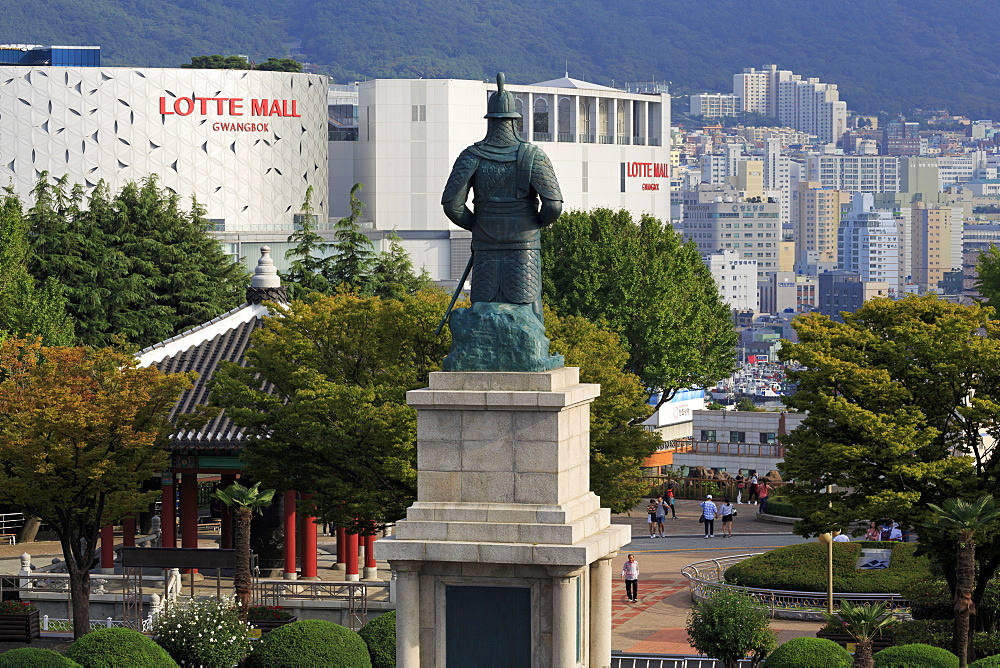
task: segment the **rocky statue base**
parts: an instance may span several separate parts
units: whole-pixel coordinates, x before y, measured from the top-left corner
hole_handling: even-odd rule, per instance
[[[589,404],[600,393],[597,385],[580,383],[577,367],[538,373],[433,372],[428,388],[409,392],[406,401],[418,411],[418,497],[392,536],[378,541],[378,552],[395,571],[397,614],[397,665],[401,668],[492,665],[605,667],[611,664],[611,560],[630,537],[628,526],[610,524],[610,514],[589,489]]]
[[[464,371],[541,372],[563,367],[564,361],[562,355],[549,355],[549,340],[545,335],[543,326],[529,305],[487,302],[476,302],[469,308],[454,309],[450,317],[450,326],[452,334],[452,346],[443,364],[444,371]]]

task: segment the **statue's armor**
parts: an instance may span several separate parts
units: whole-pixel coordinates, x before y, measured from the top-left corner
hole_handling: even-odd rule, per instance
[[[472,232],[473,260],[471,302],[499,302],[530,305],[541,320],[541,287],[540,230],[546,223],[539,214],[539,199],[561,203],[562,197],[550,160],[539,148],[518,138],[510,146],[497,146],[480,142],[464,150],[457,159],[443,194],[442,202],[451,219]],[[474,191],[474,214],[462,217],[470,189]]]

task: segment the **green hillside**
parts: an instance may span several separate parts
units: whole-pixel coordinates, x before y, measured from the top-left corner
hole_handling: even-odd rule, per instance
[[[568,61],[570,75],[604,84],[653,79],[671,81],[675,91],[730,90],[732,73],[769,63],[840,85],[842,97],[853,110],[871,112],[943,107],[975,117],[1000,117],[1000,52],[995,48],[1000,21],[1000,0],[845,0],[837,3],[806,0],[709,0],[697,3],[668,0],[601,1],[597,0],[409,0],[344,0],[283,0],[263,4],[242,0],[23,0],[5,5],[0,42],[101,44],[107,65],[174,65],[203,53],[241,53],[257,60],[284,54],[283,43],[300,40],[303,58],[339,82],[374,77],[427,77],[486,78],[503,68],[513,83],[529,83],[561,76]]]

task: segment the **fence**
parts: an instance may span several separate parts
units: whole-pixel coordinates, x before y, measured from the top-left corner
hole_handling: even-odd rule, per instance
[[[709,455],[746,456],[773,459],[784,459],[786,448],[775,443],[720,442],[716,441],[700,441],[685,439],[676,439],[665,442],[664,446],[659,451],[672,451],[680,453],[685,453]]]
[[[724,573],[728,567],[761,553],[753,553],[695,562],[682,568],[681,573],[687,578],[693,598],[703,598],[717,590],[736,590],[750,594],[769,610],[772,617],[780,616],[789,617],[800,616],[804,618],[816,616],[826,607],[826,592],[811,592],[744,587],[723,582]],[[843,593],[833,592],[833,598],[835,607],[845,600],[854,603],[884,602],[891,611],[898,614],[907,614],[910,606],[908,599],[897,593],[878,594],[866,593]]]
[[[655,655],[624,653],[612,654],[611,668],[723,668],[723,662],[711,658],[677,655]],[[751,660],[741,660],[738,664],[740,668],[744,668],[752,665]]]
[[[732,499],[736,499],[736,483],[732,480],[709,479],[688,477],[677,477],[658,475],[644,475],[643,480],[648,483],[653,494],[664,494],[668,483],[675,482],[675,498],[686,499],[703,499],[705,495],[711,494],[718,498],[729,495]],[[792,483],[782,482],[768,483],[772,490],[771,494],[777,494],[782,487]],[[743,488],[743,492],[746,499],[747,489]]]
[[[293,607],[298,603],[309,600],[340,601],[347,603],[348,627],[354,630],[359,630],[367,620],[368,602],[373,601],[389,602],[391,598],[391,586],[390,582],[370,581],[364,582],[352,581],[274,580],[257,580],[254,584],[254,602],[263,605]]]

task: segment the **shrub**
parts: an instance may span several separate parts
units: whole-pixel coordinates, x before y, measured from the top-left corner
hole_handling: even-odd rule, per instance
[[[322,620],[304,620],[285,625],[268,633],[255,645],[246,664],[247,668],[318,668],[322,667],[351,668],[371,668],[367,647],[358,634],[342,626]]]
[[[752,654],[757,661],[771,654],[776,644],[775,633],[769,629],[769,613],[760,607],[755,598],[741,591],[718,590],[693,606],[688,618],[686,630],[691,644],[700,653],[719,659],[726,665],[735,666],[738,661]]]
[[[373,668],[395,668],[396,662],[395,656],[396,646],[396,611],[390,611],[379,616],[368,622],[358,633],[367,646]]]
[[[853,660],[849,652],[838,644],[828,639],[801,637],[792,639],[778,647],[766,660],[764,664],[767,668],[797,668],[811,666],[823,666],[827,668],[848,668],[852,666]]]
[[[176,662],[183,665],[195,665],[204,668],[229,668],[239,663],[248,656],[250,649],[249,626],[239,621],[237,609],[232,602],[220,602],[213,599],[197,599],[172,605],[157,616],[153,629],[156,642],[167,651]]]
[[[74,641],[67,651],[66,656],[80,664],[85,668],[176,668],[177,664],[163,648],[139,632],[124,628],[109,628],[96,630]]]
[[[37,608],[34,605],[27,601],[11,600],[0,601],[0,614],[28,614]]]
[[[823,543],[812,542],[779,548],[741,562],[728,568],[724,576],[727,583],[751,587],[818,592],[826,592],[827,549]],[[915,557],[916,544],[893,543],[890,568],[883,570],[856,570],[855,565],[861,549],[860,543],[834,543],[834,589],[838,592],[873,593],[896,593],[907,583],[931,577],[930,564],[925,556]]]
[[[12,650],[0,654],[0,668],[80,668],[80,664],[53,651],[48,649],[26,647]]]
[[[954,620],[930,619],[915,620],[901,622],[896,628],[895,640],[899,645],[912,644],[925,644],[946,649],[950,649],[952,645]]]
[[[960,665],[958,657],[946,650],[928,645],[917,643],[890,647],[874,654],[874,668],[956,668]]]
[[[1000,655],[995,655],[982,658],[968,665],[968,668],[1000,668]]]
[[[285,608],[281,606],[273,606],[251,605],[248,610],[248,620],[253,621],[277,621],[290,619],[293,615]]]
[[[769,497],[767,505],[767,514],[783,517],[798,518],[803,518],[803,513],[790,503],[777,500],[771,500]]]
[[[904,586],[899,592],[908,599],[911,605],[911,614],[914,620],[949,620],[953,618],[954,608],[951,594],[946,582],[939,580],[931,580],[927,581],[915,581]]]

